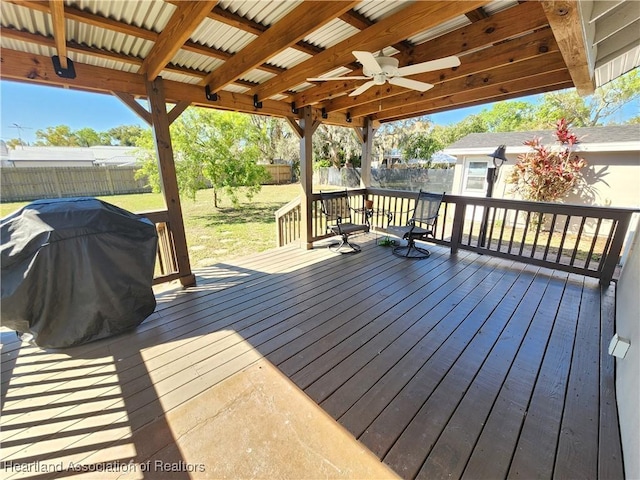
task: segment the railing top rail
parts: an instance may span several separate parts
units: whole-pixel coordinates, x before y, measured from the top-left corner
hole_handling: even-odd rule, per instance
[[[620,216],[627,216],[631,214],[640,212],[640,208],[592,206],[560,203],[535,202],[522,200],[463,196],[446,194],[443,200],[448,203],[465,204],[472,204],[482,206],[491,206],[501,208],[516,209],[537,212],[580,215],[591,216],[603,216],[616,218]],[[371,194],[379,195],[392,196],[402,198],[417,198],[417,192],[370,188],[366,191]]]
[[[301,205],[301,196],[298,196],[277,210],[275,213],[276,218],[277,218],[289,212],[291,209]]]
[[[136,212],[137,215],[140,215],[145,217],[151,221],[155,223],[168,222],[169,220],[169,215],[168,210],[152,210],[150,211]]]
[[[367,193],[367,189],[363,189],[361,188],[359,189],[347,189],[347,195],[350,196],[358,196],[363,195]],[[320,192],[315,192],[311,194],[312,201],[313,200],[321,200],[321,196]],[[330,192],[340,192],[340,191],[344,192],[346,190],[343,188],[338,190],[333,190]],[[330,191],[325,192],[326,193]]]

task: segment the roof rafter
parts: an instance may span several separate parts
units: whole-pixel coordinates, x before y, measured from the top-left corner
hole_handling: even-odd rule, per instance
[[[548,53],[513,64],[509,64],[486,72],[482,72],[457,78],[442,84],[437,88],[422,93],[407,91],[403,94],[382,100],[378,104],[378,109],[386,111],[403,107],[410,108],[414,104],[420,104],[426,101],[453,95],[457,93],[499,84],[503,84],[538,75],[542,72],[550,72],[566,70],[561,54],[557,52]],[[358,117],[373,114],[377,111],[375,102],[349,110],[352,117]]]
[[[217,4],[217,0],[201,0],[193,1],[185,0],[178,5],[176,10],[158,38],[154,46],[145,59],[141,68],[140,73],[145,73],[149,80],[156,78],[165,66],[189,38],[193,31],[199,26],[201,22],[213,8]]]
[[[470,0],[462,2],[434,1],[414,3],[391,15],[370,27],[362,31],[288,70],[279,76],[264,83],[249,92],[262,99],[270,97],[305,81],[307,77],[321,74],[339,66],[349,63],[352,59],[352,49],[357,48],[368,50],[378,50],[425,30],[447,20],[463,14],[488,2],[483,0]]]
[[[572,81],[569,73],[566,69],[558,72],[545,73],[511,82],[507,85],[499,84],[481,88],[482,97],[478,100],[478,91],[473,90],[433,100],[428,100],[422,103],[387,111],[370,117],[379,122],[387,122],[401,120],[419,115],[427,115],[459,108],[463,108],[520,97],[527,95],[532,95],[572,87]]]
[[[461,65],[453,69],[440,70],[413,76],[416,80],[434,84],[434,92],[440,90],[445,83],[455,79],[489,71],[505,66],[518,64],[529,59],[559,51],[557,44],[551,30],[547,28],[536,32],[513,39],[491,48],[486,48],[464,56]],[[381,100],[405,94],[408,90],[391,85],[384,85],[372,89],[356,97],[343,96],[322,105],[327,111],[331,111],[351,109],[358,107],[360,112],[366,111],[365,105],[369,105],[370,113],[377,112],[377,106]]]
[[[410,52],[396,55],[401,65],[408,65],[432,60],[451,55],[461,55],[469,51],[490,46],[527,32],[549,26],[538,2],[526,2],[511,9],[499,12],[492,16],[415,46]],[[318,103],[339,93],[352,90],[358,86],[358,81],[331,81],[319,86],[305,90],[296,95],[292,99],[296,104],[301,106]],[[358,69],[349,75],[362,75],[362,69]]]
[[[578,2],[563,0],[542,0],[541,4],[548,19],[571,75],[576,88],[580,95],[588,95],[593,93],[595,89],[594,77],[589,65],[587,43],[584,36]]]
[[[120,92],[143,98],[147,96],[145,77],[139,74],[126,72],[75,62],[76,77],[72,79],[61,78],[57,76],[48,57],[21,52],[4,47],[0,52],[0,59],[2,63],[1,78],[29,83],[56,86],[63,86],[80,90],[102,93]],[[294,116],[288,103],[274,100],[264,100],[261,109],[254,105],[253,97],[249,95],[222,91],[215,102],[206,99],[201,86],[179,82],[164,80],[166,100],[173,103],[188,102],[195,105],[248,113],[286,117]],[[335,112],[322,119],[323,123],[346,126],[362,126],[362,119],[355,119],[350,123],[346,121],[344,113]],[[320,110],[315,109],[313,114],[320,118]]]
[[[64,4],[62,0],[49,0],[50,11],[55,41],[55,45],[61,68],[66,70],[68,67],[68,63],[66,41],[66,33],[64,11]]]
[[[141,66],[143,62],[143,58],[100,49],[77,43],[73,41],[67,41],[67,51],[72,52],[85,54],[94,57],[111,60],[131,65]],[[0,36],[14,39],[48,47],[55,48],[55,41],[53,38],[21,31],[6,27],[0,27]],[[166,71],[187,75],[201,79],[206,78],[207,72],[170,63],[165,66]],[[235,84],[249,88],[253,87],[258,84],[253,82],[242,80],[235,80]]]
[[[308,1],[301,4],[279,21],[269,28],[254,41],[247,45],[242,51],[237,53],[222,66],[209,74],[202,83],[209,86],[212,91],[217,91],[270,58],[279,53],[302,38],[310,32],[319,28],[353,6],[357,1],[334,1],[330,2]]]

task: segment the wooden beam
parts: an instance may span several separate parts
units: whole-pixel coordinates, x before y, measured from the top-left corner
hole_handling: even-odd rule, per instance
[[[285,117],[285,119],[293,131],[300,140],[303,137],[304,133],[303,127],[302,129],[294,117]]]
[[[387,110],[370,116],[370,118],[383,122],[393,121],[473,106],[529,95],[562,89],[571,87],[571,78],[567,69],[546,73],[503,83],[498,83],[472,90],[459,92],[457,94],[433,99],[428,99],[422,102]]]
[[[307,77],[318,75],[351,62],[353,58],[352,52],[355,48],[371,51],[375,51],[402,40],[487,3],[485,0],[471,0],[462,2],[434,1],[413,3],[366,29],[333,46],[290,69],[277,77],[270,80],[251,90],[249,94],[257,94],[260,99],[265,99],[295,86],[305,81]]]
[[[148,80],[152,80],[159,75],[162,70],[171,59],[189,38],[192,33],[199,25],[216,4],[218,0],[207,0],[191,1],[185,0],[178,5],[176,10],[159,36],[154,46],[145,59],[139,73],[146,74]]]
[[[507,66],[514,66],[540,56],[547,56],[551,53],[558,53],[559,49],[550,29],[545,29],[515,39],[490,48],[486,48],[463,57],[461,65],[457,68],[436,71],[414,76],[411,78],[433,84],[435,84],[434,91],[439,90],[449,82],[456,79],[484,73]],[[409,90],[391,85],[382,85],[356,97],[344,96],[321,105],[329,112],[348,109],[353,117],[356,108],[359,115],[366,115],[377,112],[381,101],[393,97],[407,95]],[[541,64],[541,69],[548,66]],[[429,92],[424,93],[428,96]]]
[[[591,95],[595,90],[593,66],[589,61],[589,42],[585,39],[582,28],[583,22],[577,2],[565,0],[542,0],[541,4],[561,50],[577,91],[581,95]]]
[[[65,6],[64,11],[65,17],[70,20],[88,24],[92,26],[106,29],[148,40],[155,41],[158,37],[158,33],[142,28],[131,25],[78,9],[74,7]],[[29,9],[46,13],[50,13],[49,3],[44,2],[25,0],[2,0],[4,1],[25,7]]]
[[[259,37],[254,41],[248,44],[242,51],[238,52],[221,67],[210,73],[201,84],[210,86],[211,91],[216,92],[232,82],[244,73],[257,67],[268,59],[281,52],[311,32],[323,26],[353,6],[358,1],[307,1],[302,3],[279,21],[270,27]]]
[[[116,32],[151,41],[157,41],[159,34],[150,30],[120,22],[71,7],[65,6],[65,16],[67,19]],[[217,59],[226,60],[232,57],[232,54],[221,50],[196,43],[188,40],[183,44],[182,49]],[[23,6],[40,12],[49,13],[50,11],[47,3],[28,0],[21,1],[17,0],[3,0],[11,3]],[[272,65],[264,64],[258,67],[261,70],[276,74],[282,73],[285,69]]]
[[[135,99],[135,97],[127,93],[121,92],[113,92],[113,95],[118,98],[137,115],[150,126],[152,125],[152,121],[151,114],[148,110],[144,109]]]
[[[538,2],[525,2],[470,25],[458,29],[416,46],[408,53],[401,53],[395,56],[402,66],[428,61],[451,55],[459,55],[463,64],[467,61],[463,58],[465,53],[492,46],[535,30],[548,27],[548,22]],[[321,102],[326,99],[330,99],[356,88],[360,83],[356,81],[330,81],[316,87],[308,89],[291,98],[299,106]],[[362,70],[358,69],[349,75],[362,75]]]
[[[174,105],[174,106],[168,113],[168,119],[170,124],[174,122],[191,104],[189,101],[183,101]]]
[[[373,151],[373,139],[375,134],[375,130],[373,127],[373,122],[371,119],[367,119],[365,126],[361,131],[362,139],[361,175],[361,180],[363,188],[371,188],[371,170]]]
[[[488,71],[455,79],[441,84],[426,92],[408,92],[404,94],[381,100],[376,111],[375,105],[369,104],[350,110],[353,116],[356,117],[373,114],[394,110],[398,108],[412,108],[413,104],[422,104],[426,101],[444,97],[449,97],[463,92],[467,92],[498,84],[503,85],[509,82],[513,82],[530,77],[536,76],[542,73],[567,70],[559,51],[544,55],[513,65],[508,65]]]
[[[154,139],[159,166],[159,170],[163,193],[167,207],[170,227],[173,238],[177,264],[181,282],[183,286],[195,285],[195,277],[191,271],[190,263],[183,220],[174,160],[162,78],[156,78],[155,80],[146,82],[151,114]]]
[[[313,213],[312,209],[313,205],[312,197],[313,189],[313,147],[312,140],[314,131],[318,127],[314,124],[313,113],[311,107],[304,107],[302,110],[302,117],[300,121],[300,127],[303,133],[300,139],[300,183],[302,192],[301,211],[301,241],[303,246],[308,249],[311,249],[313,245],[311,240],[313,236]]]
[[[64,4],[62,0],[49,0],[50,12],[56,48],[61,68],[66,70],[68,67],[68,58],[66,42],[66,29],[64,13]]]
[[[354,10],[349,10],[339,17],[343,21],[360,30],[363,30],[371,26],[375,23],[367,18],[363,15]],[[394,48],[401,52],[408,52],[414,46],[408,41],[403,41],[390,45]]]
[[[211,19],[225,24],[246,32],[259,36],[266,31],[270,27],[259,23],[224,9],[217,5],[208,16]],[[314,55],[323,50],[323,49],[307,42],[300,40],[290,47],[310,55]],[[172,3],[177,3],[181,0],[172,0]]]
[[[132,65],[142,66],[144,58],[137,57],[100,49],[86,45],[82,45],[72,41],[67,41],[67,50],[71,52],[76,52],[81,53],[95,57],[116,61]],[[6,27],[0,27],[0,36],[6,38],[10,38],[35,44],[55,48],[55,42],[53,38],[35,34]],[[207,75],[207,72],[169,63],[165,67],[165,71],[187,75],[202,79]],[[249,88],[256,86],[257,82],[251,82],[243,80],[236,80],[235,84]]]

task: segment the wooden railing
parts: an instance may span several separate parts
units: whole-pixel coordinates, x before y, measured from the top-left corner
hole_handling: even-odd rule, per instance
[[[277,246],[283,246],[298,241],[301,235],[301,225],[302,221],[301,212],[301,197],[296,197],[296,198],[275,212],[275,217],[277,232]]]
[[[462,249],[598,278],[606,286],[612,278],[625,240],[632,216],[638,210],[533,202],[477,197],[469,197],[446,195],[436,224],[433,242],[451,247],[452,254]],[[354,208],[364,209],[364,199],[373,200],[373,210],[370,220],[372,229],[380,229],[390,225],[405,225],[411,217],[416,197],[416,192],[375,189],[349,190]],[[312,242],[327,237],[326,223],[321,212],[320,194],[312,194]],[[296,229],[298,239],[301,227],[299,211],[289,224],[278,222],[278,228]],[[293,236],[283,231],[278,238],[284,239]],[[288,214],[283,207],[280,218],[285,218]]]
[[[155,224],[158,236],[158,244],[156,261],[156,265],[153,282],[154,285],[174,280],[180,277],[169,219],[168,211],[163,210],[138,213],[147,218]]]

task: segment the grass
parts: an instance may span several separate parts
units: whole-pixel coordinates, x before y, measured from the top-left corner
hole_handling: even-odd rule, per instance
[[[202,267],[276,247],[275,211],[300,194],[300,187],[297,183],[290,185],[273,185],[263,186],[260,192],[249,201],[241,197],[241,202],[239,208],[234,208],[229,200],[223,196],[220,209],[213,206],[213,190],[202,190],[197,193],[195,201],[186,198],[181,201],[188,245],[192,268]],[[164,209],[164,201],[161,194],[140,194],[99,197],[100,199],[133,212]],[[0,214],[2,218],[30,202],[0,204]]]

